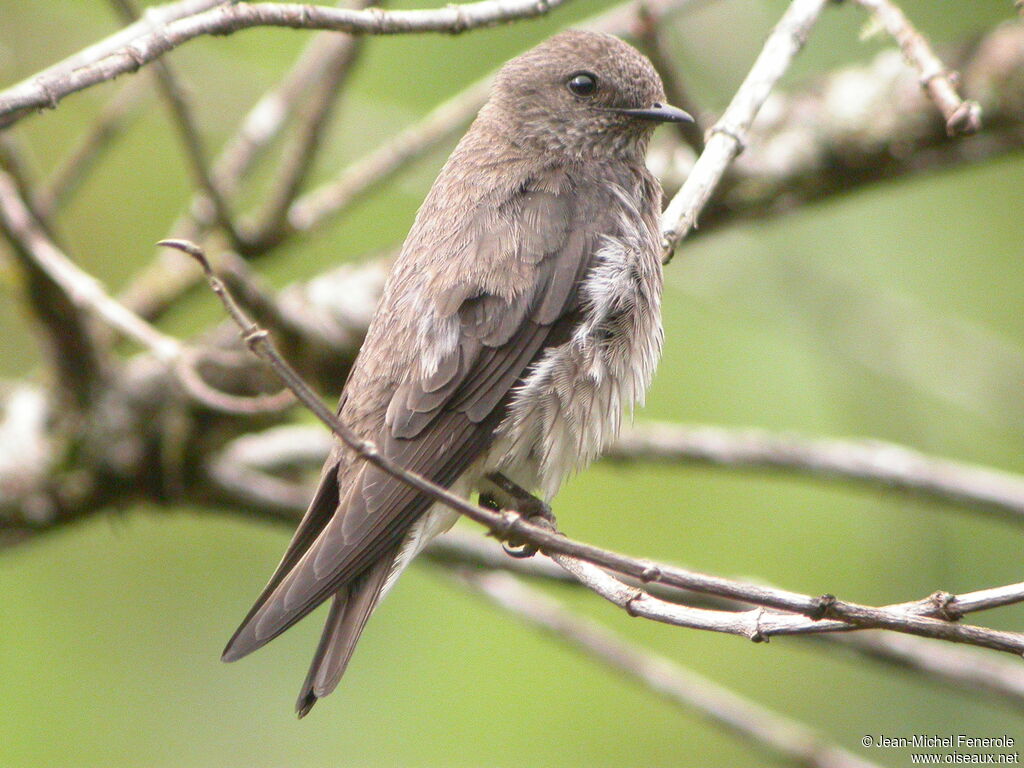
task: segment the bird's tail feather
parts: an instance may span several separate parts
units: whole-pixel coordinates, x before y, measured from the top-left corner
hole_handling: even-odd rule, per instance
[[[378,603],[397,555],[397,551],[382,557],[355,581],[345,586],[334,596],[321,638],[296,704],[297,715],[302,718],[309,712],[317,700],[331,693],[339,683],[370,615]]]

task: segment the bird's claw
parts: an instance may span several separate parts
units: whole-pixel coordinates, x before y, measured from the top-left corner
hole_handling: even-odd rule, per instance
[[[516,559],[527,559],[537,554],[539,550],[535,545],[529,544],[525,544],[519,547],[514,547],[507,543],[503,543],[502,547],[506,555]]]
[[[499,473],[494,473],[488,478],[511,499],[510,507],[525,520],[557,532],[556,520],[550,505],[530,493]],[[502,545],[506,554],[517,559],[524,559],[534,556],[539,550],[538,546],[528,543],[518,543],[514,537]],[[496,498],[490,494],[481,494],[480,500],[483,505],[496,510],[501,508]]]
[[[526,520],[532,524],[557,532],[556,519],[550,505],[535,497],[531,496],[516,499],[513,508]],[[517,559],[526,559],[538,554],[539,548],[532,543],[518,544],[513,540],[502,545],[506,554]]]

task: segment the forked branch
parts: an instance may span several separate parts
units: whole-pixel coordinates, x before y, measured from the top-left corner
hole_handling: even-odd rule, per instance
[[[245,344],[272,367],[288,389],[358,457],[445,506],[489,528],[499,538],[532,544],[601,596],[632,614],[675,625],[745,636],[754,640],[764,640],[775,634],[799,634],[855,628],[881,628],[1024,655],[1024,635],[953,622],[968,611],[1024,602],[1024,584],[1015,584],[958,597],[940,593],[920,602],[879,608],[840,600],[831,595],[813,596],[718,577],[630,557],[567,538],[545,526],[534,524],[512,511],[493,511],[473,504],[395,462],[371,442],[358,437],[319,398],[277,351],[267,331],[253,322],[214,273],[202,248],[185,241],[162,241],[162,245],[179,249],[199,261],[210,285],[241,332]],[[603,569],[657,583],[725,597],[760,606],[752,611],[739,613],[689,608],[671,604],[618,580]]]

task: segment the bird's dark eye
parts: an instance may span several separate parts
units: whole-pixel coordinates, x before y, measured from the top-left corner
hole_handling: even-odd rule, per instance
[[[567,82],[567,87],[574,95],[582,97],[588,97],[594,94],[597,89],[597,80],[596,76],[588,72],[579,72],[572,75]]]

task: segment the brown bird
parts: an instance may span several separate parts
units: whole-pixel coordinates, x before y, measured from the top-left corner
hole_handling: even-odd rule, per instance
[[[689,121],[687,113],[665,104],[662,82],[646,57],[624,42],[604,34],[568,30],[507,63],[497,75],[490,98],[441,171],[418,214],[386,284],[381,301],[340,399],[340,419],[398,463],[467,498],[474,490],[492,504],[522,506],[516,485],[550,500],[567,474],[586,466],[617,433],[623,410],[642,400],[660,356],[663,336],[660,319],[662,281],[658,224],[663,192],[643,162],[650,137],[657,123]],[[275,573],[224,651],[223,660],[232,662],[266,644],[329,598],[332,602],[323,634],[296,706],[300,717],[338,684],[368,617],[401,572],[430,539],[451,527],[458,515],[370,465],[337,441],[323,469],[318,489]]]

